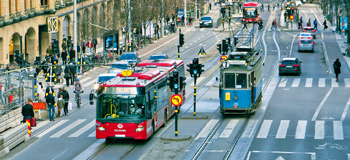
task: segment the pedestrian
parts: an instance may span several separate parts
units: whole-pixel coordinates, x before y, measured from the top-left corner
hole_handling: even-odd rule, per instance
[[[48,48],[47,47],[46,53],[50,56],[54,55],[53,54],[52,49],[50,44]]]
[[[334,71],[336,75],[336,80],[338,83],[338,76],[341,72],[341,68],[340,70],[341,66],[341,61],[340,63],[339,58],[337,58],[333,65]]]
[[[274,28],[277,29],[277,19],[275,17],[274,24]]]
[[[287,12],[285,12],[284,15],[284,20],[286,23],[287,17]]]
[[[53,93],[51,90],[46,98],[46,103],[48,107],[49,111],[49,117],[50,121],[55,121],[54,119],[55,107],[54,109],[55,100],[54,96],[51,94]]]
[[[271,29],[272,30],[276,29],[274,28],[275,26],[275,21],[273,19]]]
[[[1,103],[4,103],[2,95],[2,84],[0,82],[0,99]]]
[[[80,50],[81,52],[80,47],[79,43],[77,43],[77,44],[77,51],[78,57],[82,57],[80,55]]]
[[[98,39],[94,38],[93,45],[94,53],[96,53],[97,44],[97,40]]]
[[[50,91],[54,94],[55,92],[54,93],[54,88],[52,87],[50,82],[48,82],[48,85],[46,89],[45,90],[45,97],[47,97]]]
[[[63,98],[63,95],[61,94],[59,94],[59,99],[58,97],[57,105],[59,113],[60,114],[58,114],[60,118],[62,117],[63,113],[65,113],[64,109],[65,107],[65,102]]]
[[[38,86],[37,86],[38,100],[39,102],[43,102],[43,101],[45,97],[45,91],[44,91],[42,82],[39,82]]]
[[[62,50],[66,50],[67,46],[66,42],[67,41],[63,40],[61,46]]]
[[[243,28],[241,29],[248,29],[247,26],[247,22],[244,21],[243,24]]]
[[[75,59],[75,53],[72,47],[71,47],[69,52],[70,62],[74,61]]]
[[[82,51],[80,52],[85,53],[85,51],[86,43],[84,39],[82,43],[81,42]]]
[[[72,74],[71,70],[69,66],[66,66],[64,70],[66,82],[67,87],[69,87],[69,83],[71,78],[72,78]]]
[[[315,17],[314,22],[314,29],[317,30],[317,21]]]
[[[89,53],[93,53],[93,49],[92,51],[93,47],[93,43],[91,39],[90,39],[89,43],[88,41]]]
[[[189,25],[192,26],[192,17],[189,17]]]
[[[323,23],[324,27],[324,30],[327,30],[328,29],[327,22],[325,19]]]
[[[27,103],[28,104],[26,104],[22,107],[22,111],[21,112],[23,117],[23,121],[21,122],[25,123],[27,119],[32,120],[30,119],[34,117],[33,104],[33,102],[31,98],[28,98]]]
[[[298,29],[301,29],[301,22],[299,20],[298,25]]]
[[[300,17],[301,29],[303,28],[303,21],[302,16]]]
[[[69,93],[67,92],[65,87],[63,87],[61,94],[63,99],[64,99],[65,104],[64,107],[64,114],[67,115],[68,115],[68,109],[69,97]]]
[[[73,85],[75,81],[77,74],[76,76],[77,72],[77,69],[75,65],[75,62],[73,66],[73,63],[71,63],[70,66],[69,65],[72,74],[71,83],[71,85]]]
[[[66,50],[64,49],[63,48],[61,55],[62,61],[64,66],[65,64],[66,66],[67,60],[67,55],[68,55]]]
[[[310,27],[311,25],[311,19],[309,19],[307,23],[307,27]]]
[[[55,69],[56,79],[56,83],[60,83],[60,81],[62,77],[61,78],[62,72],[62,65],[61,67],[59,62],[57,62],[56,71]]]

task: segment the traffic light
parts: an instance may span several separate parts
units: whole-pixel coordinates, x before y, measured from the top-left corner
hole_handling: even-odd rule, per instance
[[[186,81],[185,83],[186,77],[180,77],[180,91],[182,91],[182,90],[186,85]]]
[[[190,74],[192,78],[193,76],[193,72],[194,68],[192,63],[188,64],[187,65],[188,69],[185,71],[188,71]]]
[[[180,47],[182,47],[184,43],[184,34],[182,33],[180,33],[179,37],[179,41]]]
[[[221,8],[220,10],[221,14],[225,14],[225,8]]]
[[[67,43],[67,48],[71,47],[72,43],[71,40],[71,36],[68,36]]]
[[[226,42],[226,39],[223,39],[222,42],[222,49],[223,47],[222,52],[223,50],[222,54],[227,54],[228,52],[228,46]]]
[[[222,44],[217,44],[217,49],[221,55],[222,49]]]
[[[292,7],[291,12],[291,14],[294,14],[294,9],[296,8]]]
[[[193,64],[193,73],[194,77],[197,77],[198,69],[198,67],[197,67],[199,64],[199,59],[198,58],[194,58],[192,62]]]
[[[179,72],[175,71],[174,73],[173,71],[173,85],[174,87],[173,88],[175,92],[178,91],[179,87]]]
[[[293,20],[294,18],[294,16],[292,15],[290,15],[290,19]]]
[[[236,37],[234,37],[234,45],[236,46],[238,43],[238,38]]]
[[[231,51],[231,38],[229,37],[225,39],[227,40],[226,41],[228,49],[227,50],[230,48]]]
[[[197,67],[197,69],[199,77],[200,77],[201,73],[204,72],[204,68],[203,70],[204,66],[203,64],[198,64]]]
[[[59,49],[58,40],[53,40],[52,46],[52,50],[54,54],[58,54],[59,53]]]
[[[23,63],[22,65],[24,59],[23,58],[23,54],[19,54],[19,50],[14,50],[15,56],[15,62],[22,67]]]
[[[169,89],[173,90],[173,76],[171,76],[167,78],[167,82],[168,80],[167,85],[171,88]]]

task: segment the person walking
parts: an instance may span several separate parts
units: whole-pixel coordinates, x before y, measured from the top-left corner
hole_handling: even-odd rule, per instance
[[[53,93],[51,90],[46,98],[46,103],[48,107],[49,111],[49,117],[50,121],[55,121],[54,119],[55,107],[54,109],[55,100],[54,96],[51,94]]]
[[[72,47],[71,47],[69,52],[70,60],[68,61],[72,62],[75,61],[75,53]]]
[[[54,55],[53,54],[52,49],[50,44],[48,48],[47,47],[46,53],[50,56]]]
[[[54,70],[56,73],[56,83],[60,83],[60,81],[62,77],[61,78],[62,73],[61,75],[62,71],[62,65],[61,67],[58,61],[57,64],[57,65],[55,70]]]
[[[244,21],[243,24],[243,28],[241,29],[248,29],[247,26],[247,22]]]
[[[340,70],[341,66],[341,61],[340,63],[339,58],[337,58],[333,65],[334,71],[334,72],[336,75],[336,80],[338,83],[338,77],[341,72],[341,68]]]
[[[317,21],[315,17],[314,22],[314,29],[317,30]]]
[[[97,40],[98,39],[94,38],[93,45],[94,53],[96,53],[97,44]]]
[[[68,56],[66,49],[63,49],[61,55],[62,61],[64,66],[65,64],[66,66],[67,60],[67,54]]]
[[[274,28],[277,29],[277,19],[275,17],[274,22]]]
[[[44,91],[42,82],[39,82],[38,86],[37,86],[38,100],[39,102],[43,102],[45,97],[45,91]]]
[[[28,98],[27,103],[28,104],[26,104],[22,107],[22,111],[21,112],[23,117],[23,121],[21,122],[25,123],[28,118],[30,121],[33,116],[34,118],[33,103],[33,102],[31,98]]]
[[[63,99],[63,95],[61,94],[59,94],[59,97],[57,102],[57,106],[60,112],[59,115],[60,119],[62,117],[63,113],[67,112],[63,110],[66,110],[64,109],[65,107],[65,100]]]
[[[63,40],[61,46],[62,50],[66,50],[67,46],[66,42],[67,41]]]
[[[323,23],[324,27],[324,30],[327,30],[328,29],[327,22],[325,19]]]
[[[84,39],[83,42],[81,44],[82,49],[81,53],[85,53],[85,51],[86,43]]]
[[[71,78],[72,78],[72,74],[71,70],[69,66],[66,66],[64,70],[66,82],[67,87],[69,87],[69,83]]]
[[[64,86],[60,95],[62,95],[62,97],[65,103],[64,106],[64,114],[67,115],[68,115],[68,109],[69,97],[69,93],[67,92],[65,87]]]
[[[275,28],[274,29],[275,25],[275,21],[274,20],[272,21],[271,30],[274,30]]]
[[[71,85],[73,85],[75,81],[77,74],[76,76],[77,72],[77,69],[75,65],[74,66],[72,62],[70,65],[70,67],[69,65],[72,74],[71,83]]]

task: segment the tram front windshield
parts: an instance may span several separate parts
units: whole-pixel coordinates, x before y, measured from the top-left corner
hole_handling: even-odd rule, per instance
[[[243,16],[247,18],[252,18],[257,17],[258,13],[257,12],[257,8],[253,7],[247,7],[243,9]]]
[[[105,87],[103,90],[98,98],[97,111],[97,118],[100,119],[111,120],[128,119],[132,119],[136,120],[139,119],[145,119],[145,115],[144,94],[140,93],[142,91],[135,87]]]
[[[247,87],[247,77],[245,73],[225,73],[225,84],[224,82],[225,86],[224,87],[228,89],[246,89]]]

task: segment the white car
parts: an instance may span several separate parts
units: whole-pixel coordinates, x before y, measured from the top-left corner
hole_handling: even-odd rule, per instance
[[[97,79],[98,80],[94,82],[94,84],[93,88],[96,90],[100,84],[101,85],[104,81],[105,82],[116,77],[117,75],[117,73],[103,73],[105,74],[100,74]]]

